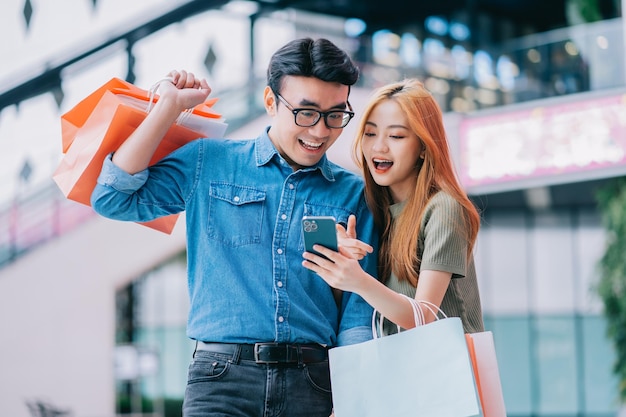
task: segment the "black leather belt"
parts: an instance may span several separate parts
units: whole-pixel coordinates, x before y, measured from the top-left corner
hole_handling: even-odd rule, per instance
[[[255,361],[260,364],[284,364],[313,363],[322,362],[327,360],[327,348],[316,344],[290,344],[268,343],[244,344],[216,343],[202,342],[198,341],[196,347],[196,351],[206,351],[234,356],[238,353],[241,360]]]

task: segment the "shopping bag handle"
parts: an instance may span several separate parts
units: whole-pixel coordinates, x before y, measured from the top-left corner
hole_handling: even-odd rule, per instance
[[[158,100],[158,96],[156,93],[161,82],[166,81],[172,82],[171,78],[167,77],[158,81],[151,86],[149,90],[145,90],[137,88],[111,88],[111,93],[124,95],[146,102],[145,112],[149,113],[154,105]],[[221,118],[221,115],[212,111],[211,107],[218,101],[218,97],[207,99],[207,100],[191,109],[187,109],[181,113],[181,120],[177,121],[180,124],[188,117],[190,113],[194,113],[204,117],[217,119]]]
[[[433,303],[426,300],[416,300],[413,298],[406,296],[413,304],[413,302],[419,305],[424,305],[434,316],[438,321],[439,319],[439,314],[443,316],[443,318],[448,318],[448,317],[445,313],[440,307]],[[426,324],[423,321],[422,324]]]
[[[155,103],[156,93],[162,82],[169,82],[173,84],[174,84],[174,81],[172,77],[165,77],[153,84],[148,91],[148,106],[146,110],[148,114],[151,110],[154,103]]]
[[[399,294],[409,301],[413,312],[414,320],[417,327],[426,324],[424,313],[422,309],[422,306],[428,309],[434,316],[436,320],[439,320],[439,315],[443,315],[443,318],[447,318],[447,316],[440,307],[433,303],[426,300],[417,300],[404,294]],[[372,332],[374,340],[375,339],[383,336],[383,330],[384,316],[378,311],[375,308],[372,315]],[[402,327],[396,324],[399,333]],[[378,320],[376,320],[377,314],[378,316]]]

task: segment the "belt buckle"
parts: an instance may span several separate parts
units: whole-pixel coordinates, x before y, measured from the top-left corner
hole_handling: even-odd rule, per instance
[[[274,342],[272,343],[256,343],[255,342],[253,351],[254,357],[254,359],[256,363],[265,364],[277,364],[281,362],[277,360],[269,361],[271,360],[263,360],[259,358],[259,351],[262,346],[278,346],[278,343]]]

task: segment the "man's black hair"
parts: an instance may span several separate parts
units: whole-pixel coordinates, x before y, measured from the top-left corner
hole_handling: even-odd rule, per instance
[[[359,76],[359,70],[347,53],[328,40],[323,38],[314,40],[310,38],[303,38],[289,42],[274,53],[268,66],[267,75],[267,85],[276,93],[280,93],[282,80],[286,76],[295,76],[314,77],[326,82],[335,82],[349,86],[355,84]]]

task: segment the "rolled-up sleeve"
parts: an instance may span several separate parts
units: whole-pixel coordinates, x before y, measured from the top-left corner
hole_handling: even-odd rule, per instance
[[[129,174],[117,166],[112,161],[112,154],[109,154],[104,160],[101,172],[97,180],[97,184],[113,188],[118,191],[128,193],[133,193],[144,185],[148,178],[148,169],[143,170],[135,174]]]
[[[91,205],[96,213],[108,218],[125,221],[145,221],[152,220],[155,216],[139,209],[137,204],[138,198],[136,194],[139,189],[148,181],[149,173],[147,169],[134,174],[129,174],[114,164],[111,159],[112,155],[108,155],[104,160],[102,169],[90,198]]]
[[[337,342],[338,346],[343,346],[360,343],[374,338],[371,327],[360,326],[362,327],[355,327],[342,331],[338,336]]]

